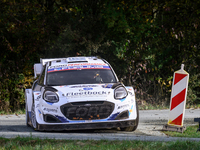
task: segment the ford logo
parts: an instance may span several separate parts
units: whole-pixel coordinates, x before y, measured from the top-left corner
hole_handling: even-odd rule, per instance
[[[92,105],[90,104],[86,104],[83,106],[87,106],[90,107]]]
[[[93,90],[93,88],[83,88],[83,90]]]

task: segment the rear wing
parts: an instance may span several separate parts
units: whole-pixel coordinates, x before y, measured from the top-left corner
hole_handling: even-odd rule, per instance
[[[52,61],[65,59],[67,58],[52,58],[44,59],[40,58],[40,63],[44,66],[47,62]]]
[[[34,64],[34,76],[35,78],[40,75],[43,67],[47,62],[57,60],[61,60],[65,58],[54,58],[50,59],[52,58],[48,59],[44,59],[40,58],[40,63],[38,63]]]
[[[46,63],[51,61],[55,61],[56,62],[51,62],[53,63],[57,63],[56,61],[60,62],[63,61],[65,61],[67,63],[87,63],[88,61],[88,59],[94,59],[94,60],[98,58],[93,56],[91,57],[76,57],[60,58],[46,58],[44,59],[40,58],[40,63],[38,63],[34,64],[34,76],[35,78],[40,75],[43,67]],[[104,63],[105,61],[108,65],[109,63],[104,60]],[[111,66],[109,65],[111,68],[113,70]],[[115,75],[117,78],[116,74]]]

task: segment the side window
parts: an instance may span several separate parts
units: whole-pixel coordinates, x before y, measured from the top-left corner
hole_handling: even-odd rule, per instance
[[[38,82],[39,85],[44,85],[44,81],[46,68],[46,64],[43,69],[42,74],[41,74],[39,79]]]

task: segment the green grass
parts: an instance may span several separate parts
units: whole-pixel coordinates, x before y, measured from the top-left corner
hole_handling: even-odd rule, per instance
[[[162,132],[169,136],[174,137],[183,137],[196,138],[200,138],[200,131],[197,132],[197,129],[200,127],[197,125],[193,126],[188,126],[184,132],[183,133],[177,132],[168,131],[164,131]]]
[[[166,103],[162,103],[162,102],[159,104],[155,104],[149,103],[143,100],[141,103],[141,101],[139,102],[138,103],[139,110],[157,110],[168,109],[170,108],[170,104],[165,102]],[[186,107],[184,108],[189,109],[200,109],[200,104],[186,104]]]
[[[76,140],[57,140],[43,139],[43,140],[36,138],[26,138],[16,137],[18,138],[10,139],[0,138],[0,150],[11,150],[9,149],[16,150],[33,150],[31,149],[37,150],[41,150],[39,149],[46,150],[81,150],[79,149],[88,150],[156,150],[154,149],[161,150],[176,150],[183,149],[185,150],[200,149],[200,142],[181,141],[165,142],[154,142],[134,141],[115,141],[101,140],[97,141],[91,140],[82,140],[84,141]]]
[[[141,110],[156,110],[169,109],[169,106],[155,105],[148,104],[146,105],[138,105],[140,111]]]
[[[25,109],[21,109],[23,110],[13,111],[15,112],[10,112],[0,111],[0,115],[6,115],[19,114],[25,114]]]
[[[47,139],[43,139],[28,137],[24,138],[20,137],[15,137],[17,138],[8,139],[4,138],[0,138],[0,150],[81,150],[79,149],[88,150],[156,150],[154,149],[161,150],[178,150],[182,149],[187,150],[195,150],[200,149],[200,142],[188,141],[181,141],[163,142],[135,141],[123,141],[93,140],[59,140]],[[183,133],[167,131],[163,131],[165,134],[174,137],[183,137],[200,138],[200,132],[197,132],[198,126],[198,125],[194,126],[191,126],[187,127],[185,131]]]

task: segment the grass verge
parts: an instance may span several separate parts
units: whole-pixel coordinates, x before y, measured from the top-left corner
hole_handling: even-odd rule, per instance
[[[183,141],[163,142],[154,142],[134,141],[113,141],[101,140],[97,141],[91,140],[82,140],[84,141],[76,140],[59,140],[45,139],[31,138],[26,138],[16,137],[18,138],[10,139],[0,138],[0,150],[5,150],[9,149],[16,150],[22,150],[20,149],[26,150],[26,149],[30,150],[34,149],[51,150],[55,149],[58,150],[72,150],[70,149],[77,150],[83,149],[86,150],[137,150],[153,150],[157,149],[162,150],[177,150],[182,149],[187,150],[196,149],[200,149],[200,142]]]
[[[6,115],[19,114],[25,114],[25,109],[21,109],[23,110],[13,111],[15,112],[10,112],[0,111],[0,115]]]
[[[174,137],[181,137],[196,138],[200,138],[200,131],[197,132],[197,129],[200,127],[197,125],[193,126],[188,126],[184,132],[182,133],[170,131],[163,131],[163,133],[169,136]]]

